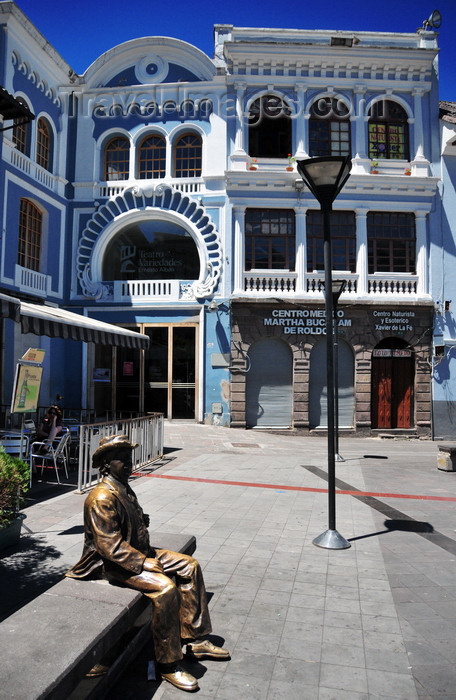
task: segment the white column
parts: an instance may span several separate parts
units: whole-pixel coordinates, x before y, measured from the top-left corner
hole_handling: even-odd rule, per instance
[[[358,296],[366,296],[368,293],[368,268],[367,217],[368,209],[356,209],[356,270],[358,278],[357,293]]]
[[[412,175],[425,176],[429,176],[429,162],[424,153],[424,134],[423,125],[422,102],[424,93],[424,89],[417,89],[413,91],[414,103],[414,119],[409,121],[410,127],[413,123],[414,129],[414,156],[412,159]]]
[[[427,212],[415,212],[416,232],[416,270],[418,278],[417,287],[417,294],[422,295],[427,294],[428,288],[428,264],[427,241]]]
[[[423,90],[414,90],[413,94],[414,100],[414,159],[420,158],[424,158],[423,130],[422,109],[422,102]]]
[[[245,250],[244,231],[245,207],[234,206],[233,208],[234,220],[234,294],[241,294],[244,290],[243,279],[243,275],[245,268]]]
[[[238,83],[235,85],[236,89],[236,123],[235,146],[235,154],[239,154],[246,155],[245,146],[245,129],[244,106],[245,83]]]
[[[128,179],[133,180],[137,179],[137,165],[139,165],[137,162],[137,154],[138,152],[137,147],[137,143],[133,143],[131,140],[130,144],[129,157],[129,175]]]
[[[354,96],[355,100],[353,107],[353,112],[351,116],[351,120],[354,125],[354,147],[355,155],[353,159],[353,167],[352,172],[361,174],[370,173],[370,161],[368,157],[368,150],[366,124],[368,119],[365,113],[365,94],[366,90],[364,86],[355,86]]]
[[[297,102],[296,105],[296,147],[295,156],[300,159],[306,158],[308,157],[308,153],[306,149],[305,138],[306,131],[305,127],[308,122],[308,118],[305,117],[305,88],[303,84],[297,82],[296,87]]]
[[[296,282],[296,293],[300,295],[304,294],[306,290],[307,254],[306,245],[306,219],[307,207],[297,205],[299,206],[295,207],[296,225],[295,234],[296,256],[296,264],[295,268],[297,277]]]

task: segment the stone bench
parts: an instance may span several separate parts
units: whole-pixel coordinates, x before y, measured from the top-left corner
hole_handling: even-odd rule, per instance
[[[437,469],[445,471],[456,471],[456,443],[447,443],[445,444],[439,444],[438,446],[439,452],[437,456]]]
[[[102,698],[150,637],[150,602],[147,597],[135,591],[110,584],[106,581],[85,581],[65,578],[0,623],[0,647],[1,651],[0,680],[1,696],[13,700],[69,700],[74,690],[76,698]],[[151,533],[151,540],[156,547],[191,554],[197,549],[195,536],[160,533]],[[86,678],[86,673],[107,657],[111,659],[108,673],[100,678]]]

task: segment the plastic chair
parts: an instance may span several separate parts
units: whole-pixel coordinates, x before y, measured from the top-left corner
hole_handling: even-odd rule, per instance
[[[57,481],[60,485],[59,466],[63,465],[66,477],[68,480],[68,468],[69,446],[71,439],[70,432],[65,432],[51,444],[44,442],[33,442],[30,451],[30,469],[32,474],[33,468],[33,459],[41,462],[35,464],[36,468],[41,470],[41,477],[43,474],[43,470],[53,466],[56,474]],[[48,448],[46,452],[44,448]]]

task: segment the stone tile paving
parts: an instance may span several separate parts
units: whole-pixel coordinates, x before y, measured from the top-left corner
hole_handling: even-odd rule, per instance
[[[326,471],[326,439],[258,431],[238,431],[191,424],[168,423],[165,428],[166,458],[132,483],[156,530],[195,533],[198,541],[197,556],[204,567],[215,634],[222,635],[233,656],[229,663],[204,662],[186,665],[201,681],[199,699],[319,700],[456,700],[453,642],[456,636],[456,556],[420,533],[386,528],[387,518],[368,501],[345,495],[337,496],[337,528],[353,545],[344,551],[329,551],[314,547],[311,540],[327,528],[327,495],[319,491],[327,485],[319,472],[309,472],[308,465]],[[337,477],[354,489],[386,493],[456,496],[456,475],[436,471],[437,446],[433,442],[342,438],[339,450],[346,462],[337,463]],[[80,555],[83,496],[67,494],[29,509],[26,522],[35,551],[40,548],[47,578],[59,575]],[[455,540],[455,503],[377,497],[379,501]],[[150,650],[145,649],[109,696],[110,700],[183,697],[182,692],[168,685],[145,680],[145,669]],[[23,562],[24,552],[4,558],[2,563]],[[186,482],[155,477],[159,475],[186,477]],[[279,487],[292,486],[315,490],[297,491]],[[272,484],[274,488],[256,487],[248,484]],[[211,484],[210,479],[232,482]]]

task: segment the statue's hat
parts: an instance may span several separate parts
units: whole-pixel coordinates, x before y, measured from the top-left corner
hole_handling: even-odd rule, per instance
[[[101,438],[99,446],[93,454],[92,459],[93,466],[96,467],[102,463],[102,459],[105,453],[114,449],[130,449],[132,450],[138,447],[138,443],[131,443],[127,435],[115,434],[117,435],[112,435]]]

